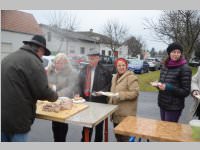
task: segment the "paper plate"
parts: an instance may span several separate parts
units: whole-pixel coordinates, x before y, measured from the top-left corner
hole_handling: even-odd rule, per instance
[[[200,95],[195,95],[196,98],[200,100]]]
[[[73,103],[83,103],[87,100],[84,99],[76,100],[72,99],[73,101]]]
[[[117,96],[116,95],[116,93],[109,92],[105,92],[99,91],[100,92],[95,92],[109,97]]]

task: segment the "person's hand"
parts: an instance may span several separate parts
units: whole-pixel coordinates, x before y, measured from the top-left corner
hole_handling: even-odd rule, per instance
[[[56,91],[56,85],[54,84],[49,84],[49,87],[54,91]]]
[[[97,96],[101,96],[102,94],[99,92],[95,92],[96,97]]]
[[[200,91],[198,90],[193,90],[192,92],[192,96],[199,95],[200,95]]]
[[[160,90],[164,91],[166,88],[166,84],[162,83],[159,83],[157,86],[159,89]]]
[[[102,91],[97,91],[99,92],[94,91],[90,94],[92,94],[92,96],[102,96]]]

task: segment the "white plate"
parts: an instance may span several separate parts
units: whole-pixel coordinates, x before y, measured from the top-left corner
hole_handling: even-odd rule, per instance
[[[67,97],[58,97],[58,100],[69,100],[71,98]]]
[[[200,99],[200,95],[193,95],[198,99]]]
[[[83,103],[87,100],[84,99],[76,100],[72,99],[73,101],[73,103]]]
[[[162,83],[158,82],[154,81],[156,82],[150,82],[151,85],[155,87],[159,86],[159,85]]]
[[[100,92],[96,92],[96,93],[110,97],[116,96],[116,93],[108,92],[98,91]]]

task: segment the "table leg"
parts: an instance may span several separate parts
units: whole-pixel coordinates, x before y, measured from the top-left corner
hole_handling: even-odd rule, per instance
[[[105,136],[104,142],[108,142],[108,118],[106,118],[105,121],[105,125],[104,138]]]
[[[84,140],[85,142],[89,142],[89,131],[90,133],[89,128],[85,127],[84,130],[84,137],[85,135]]]

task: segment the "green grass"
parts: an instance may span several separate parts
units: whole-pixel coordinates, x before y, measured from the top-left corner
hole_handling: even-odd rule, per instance
[[[158,91],[157,88],[151,86],[150,83],[150,82],[158,80],[160,75],[160,71],[154,71],[140,75],[137,75],[139,80],[140,91],[149,92],[153,92]],[[191,67],[192,71],[192,75],[193,75],[197,72],[197,68],[193,67]]]
[[[194,75],[197,71],[197,67],[190,67],[192,70],[192,75]]]

